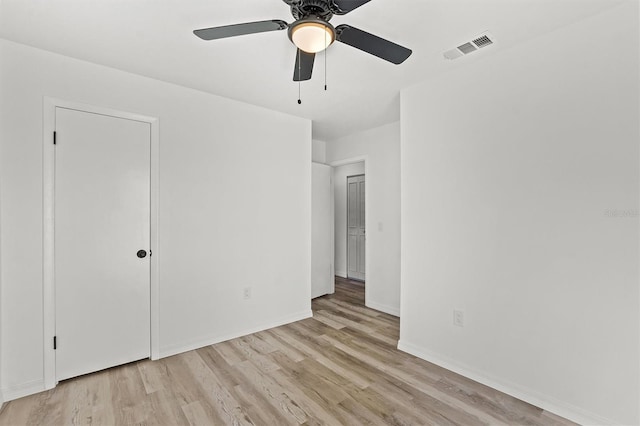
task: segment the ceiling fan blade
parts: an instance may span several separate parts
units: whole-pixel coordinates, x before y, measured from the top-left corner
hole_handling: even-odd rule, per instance
[[[335,7],[332,8],[335,14],[342,15],[346,14],[363,5],[369,2],[371,0],[333,0],[332,2]]]
[[[296,55],[296,59],[294,71],[293,81],[305,81],[311,79],[315,56],[315,53],[308,53],[301,50],[297,49]]]
[[[268,20],[266,21],[261,21],[238,24],[201,29],[193,31],[195,35],[204,40],[211,40],[249,34],[288,29],[288,25],[285,21],[279,20]]]
[[[412,54],[412,50],[389,41],[351,26],[343,24],[336,27],[336,40],[366,52],[395,64],[399,64],[403,62]]]

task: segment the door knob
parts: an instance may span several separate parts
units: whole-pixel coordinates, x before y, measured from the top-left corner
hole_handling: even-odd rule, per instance
[[[139,258],[143,258],[146,257],[147,253],[145,250],[139,250],[137,253],[137,257]]]

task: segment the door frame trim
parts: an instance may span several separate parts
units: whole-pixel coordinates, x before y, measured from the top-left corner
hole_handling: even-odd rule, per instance
[[[362,162],[364,162],[364,174],[366,180],[369,173],[369,155],[362,155],[334,161],[327,163],[333,167],[337,167]],[[365,188],[365,235],[369,235],[370,219],[369,221],[370,208],[368,207],[370,198],[369,197],[370,185],[366,183]],[[365,238],[365,283],[371,279],[370,260],[370,247],[369,238]],[[365,306],[370,306],[369,293],[369,287],[371,286],[365,284]]]
[[[159,119],[154,117],[45,96],[43,101],[43,257],[43,360],[44,386],[46,390],[54,388],[57,383],[55,368],[55,352],[52,344],[55,333],[55,291],[54,258],[55,254],[54,239],[55,152],[53,142],[53,133],[55,129],[55,109],[59,107],[131,120],[149,123],[151,132],[150,149],[150,248],[153,254],[150,258],[150,354],[151,360],[160,359],[159,332],[159,280],[158,221],[159,199]]]

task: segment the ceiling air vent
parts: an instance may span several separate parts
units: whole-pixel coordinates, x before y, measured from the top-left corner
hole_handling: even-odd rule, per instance
[[[482,34],[475,37],[470,41],[464,43],[455,48],[445,52],[443,54],[446,59],[452,60],[471,53],[477,50],[493,44],[495,40],[491,34],[487,32]]]
[[[480,48],[493,44],[493,41],[485,34],[473,40],[472,43],[479,47]]]

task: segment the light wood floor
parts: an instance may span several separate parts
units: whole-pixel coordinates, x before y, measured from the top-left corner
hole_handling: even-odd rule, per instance
[[[9,402],[0,413],[0,425],[60,425],[83,424],[108,425],[140,424],[193,425],[319,425],[355,425],[366,424],[419,425],[426,424],[449,425],[503,424],[516,425],[564,425],[572,423],[540,409],[397,350],[399,319],[364,307],[364,285],[337,278],[336,293],[313,300],[313,318],[156,361],[142,361],[62,382],[53,390]]]

